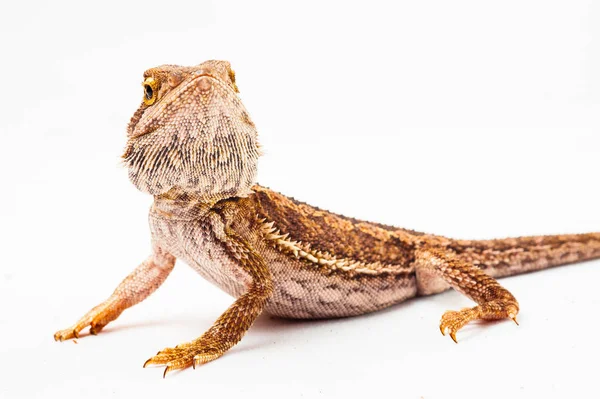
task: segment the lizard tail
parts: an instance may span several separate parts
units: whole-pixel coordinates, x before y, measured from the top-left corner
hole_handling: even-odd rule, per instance
[[[484,270],[493,277],[504,277],[592,259],[600,258],[600,232],[597,233],[524,237],[488,240],[454,240],[450,246],[462,259],[469,261]]]

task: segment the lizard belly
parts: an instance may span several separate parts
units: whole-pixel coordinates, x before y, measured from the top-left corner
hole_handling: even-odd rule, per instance
[[[273,315],[286,318],[307,319],[328,318],[354,316],[379,310],[415,296],[417,291],[415,273],[379,275],[337,273],[324,271],[321,267],[296,259],[273,248],[264,250],[264,253],[272,274],[275,288],[274,293],[267,305],[266,311]]]

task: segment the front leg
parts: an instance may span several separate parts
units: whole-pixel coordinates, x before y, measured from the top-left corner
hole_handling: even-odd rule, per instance
[[[128,276],[124,279],[109,298],[92,309],[71,327],[54,333],[54,340],[59,341],[79,337],[80,331],[89,326],[91,334],[95,335],[110,322],[114,320],[126,309],[142,301],[158,288],[167,278],[175,264],[175,257],[156,247],[152,255],[141,264]]]
[[[417,251],[415,264],[417,268],[432,270],[441,277],[456,290],[466,295],[475,301],[479,306],[463,309],[459,311],[447,311],[442,317],[439,328],[444,336],[448,331],[451,338],[457,343],[456,332],[470,321],[479,319],[490,320],[510,318],[517,324],[516,317],[520,307],[514,296],[494,279],[472,264],[459,259],[450,251],[437,248],[424,248]]]
[[[247,292],[236,300],[216,321],[203,335],[193,341],[160,351],[157,355],[147,360],[144,366],[151,365],[161,365],[166,366],[163,377],[171,370],[181,369],[206,363],[219,357],[241,340],[243,336],[263,310],[273,291],[273,286],[271,274],[263,258],[244,240],[231,230],[226,230],[225,236],[221,238],[229,253],[250,276],[252,281]]]

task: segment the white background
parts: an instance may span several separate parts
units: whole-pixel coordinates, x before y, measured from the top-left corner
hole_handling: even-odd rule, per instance
[[[161,378],[162,369],[141,369],[144,361],[161,349],[198,337],[233,300],[180,263],[160,291],[107,327],[101,335],[55,344],[51,334],[69,325],[105,297],[150,252],[146,215],[152,198],[134,190],[118,160],[125,143],[125,126],[142,98],[141,77],[146,68],[167,63],[193,65],[208,59],[229,59],[237,73],[241,95],[258,128],[265,154],[260,163],[259,183],[309,203],[347,215],[460,238],[487,238],[520,235],[600,231],[600,1],[429,1],[413,2],[188,2],[5,2],[0,8],[0,157],[2,254],[0,268],[0,398],[37,397],[209,398],[214,397],[475,398],[598,397],[597,379],[600,260],[502,280],[521,302],[520,328],[509,322],[468,326],[458,334],[459,345],[440,335],[437,325],[443,311],[472,305],[470,301],[454,292],[422,298],[362,318],[300,323],[262,316],[240,344],[216,362]]]

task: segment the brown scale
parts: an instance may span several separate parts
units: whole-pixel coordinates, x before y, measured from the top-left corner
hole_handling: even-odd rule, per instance
[[[131,119],[127,131],[128,140],[123,156],[131,181],[137,188],[154,196],[155,201],[150,213],[154,252],[121,283],[109,298],[91,310],[72,326],[53,335],[56,340],[75,339],[86,326],[94,335],[128,308],[142,301],[163,283],[175,265],[176,258],[183,258],[200,273],[238,298],[206,332],[195,340],[161,351],[144,364],[165,366],[164,376],[171,370],[195,366],[216,359],[237,343],[264,310],[289,317],[336,317],[360,314],[386,307],[412,296],[435,294],[451,287],[471,298],[477,305],[471,308],[443,313],[439,328],[456,340],[457,331],[471,321],[509,318],[515,320],[520,307],[514,296],[493,278],[507,276],[600,257],[600,233],[516,238],[475,241],[450,239],[337,215],[297,201],[256,184],[256,166],[260,151],[255,127],[239,98],[234,74],[227,61],[208,61],[193,67],[165,65],[147,70],[144,74],[142,103]],[[296,295],[298,290],[311,294],[303,297]]]

